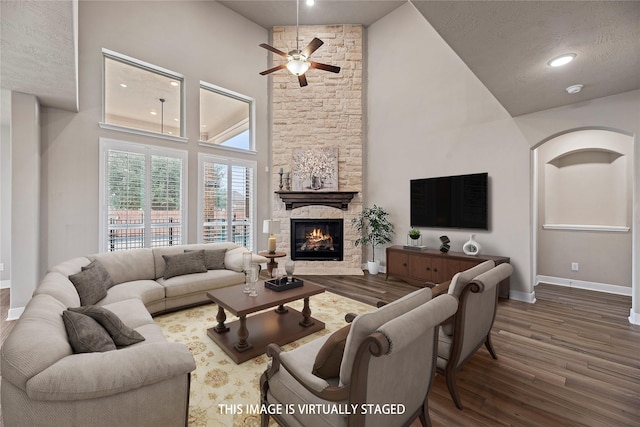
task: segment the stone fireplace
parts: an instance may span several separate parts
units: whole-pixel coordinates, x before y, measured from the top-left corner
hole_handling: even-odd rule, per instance
[[[301,88],[296,77],[285,71],[272,73],[272,190],[272,218],[280,220],[281,232],[276,236],[279,250],[287,253],[287,257],[295,258],[297,274],[362,274],[362,247],[355,247],[354,242],[358,237],[350,221],[362,211],[363,171],[363,96],[362,51],[363,27],[358,25],[333,25],[329,26],[300,26],[300,45],[304,46],[316,36],[325,42],[313,55],[313,61],[341,66],[341,72],[336,74],[313,69],[306,74],[308,86]],[[280,168],[286,173],[293,173],[293,151],[298,148],[330,147],[338,148],[338,193],[352,192],[347,203],[324,203],[323,191],[305,191],[314,201],[309,204],[285,203],[280,193]],[[314,254],[299,252],[293,223],[307,224],[309,220],[342,224],[341,242],[342,256],[333,256],[332,250],[327,247],[317,251],[322,253],[321,259],[302,259]],[[296,48],[296,27],[274,27],[272,46],[286,52]],[[273,66],[281,64],[283,59],[274,54]],[[330,231],[334,244],[336,238]],[[329,238],[315,237],[321,241]]]

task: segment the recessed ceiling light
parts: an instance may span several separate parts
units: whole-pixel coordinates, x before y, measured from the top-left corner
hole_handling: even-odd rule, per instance
[[[125,83],[120,83],[120,86],[124,88],[128,87],[127,86]]]
[[[175,87],[179,86],[179,83],[175,81],[171,81],[170,84],[171,85]]]
[[[201,125],[202,128],[204,128],[208,125]]]
[[[308,6],[313,6],[315,2],[314,0],[306,0],[307,7]]]
[[[553,67],[557,67],[565,65],[572,61],[576,57],[576,53],[568,53],[570,54],[565,54],[558,57],[552,59],[548,61],[548,65]]]
[[[180,120],[178,118],[174,118],[174,121],[178,122]]]
[[[151,111],[150,114],[153,115],[157,115],[157,112],[155,111]]]
[[[584,86],[581,84],[576,84],[566,88],[566,91],[570,94],[576,94],[580,92]]]

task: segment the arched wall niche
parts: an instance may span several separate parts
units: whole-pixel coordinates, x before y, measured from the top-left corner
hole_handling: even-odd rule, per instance
[[[632,279],[632,237],[633,209],[634,139],[632,135],[614,130],[598,128],[584,128],[570,130],[553,136],[540,143],[534,150],[534,206],[535,228],[534,232],[535,256],[534,266],[537,280],[572,286],[578,283],[592,288],[599,287],[631,295]]]
[[[586,147],[562,152],[548,161],[544,168],[545,198],[543,202],[545,207],[543,222],[544,226],[593,227],[629,227],[631,204],[630,172],[628,166],[630,156],[615,150],[598,147]]]

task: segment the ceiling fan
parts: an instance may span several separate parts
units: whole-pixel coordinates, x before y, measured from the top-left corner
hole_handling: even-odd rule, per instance
[[[287,68],[293,74],[297,76],[300,86],[303,87],[308,85],[305,74],[310,68],[314,68],[335,73],[340,73],[340,67],[316,62],[309,60],[310,55],[325,43],[321,40],[314,37],[312,41],[302,50],[299,49],[299,0],[297,0],[296,37],[296,49],[286,53],[265,43],[258,45],[268,50],[287,59],[288,63],[279,65],[259,73],[262,75],[266,75],[282,69]]]

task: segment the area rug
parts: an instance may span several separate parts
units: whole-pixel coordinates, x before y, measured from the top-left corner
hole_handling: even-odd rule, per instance
[[[259,403],[259,380],[269,361],[268,356],[262,355],[237,366],[207,335],[207,329],[216,325],[217,305],[210,304],[155,317],[155,321],[162,329],[168,341],[184,343],[191,350],[196,362],[196,370],[192,372],[189,411],[189,427],[225,427],[260,426],[260,416],[253,411]],[[292,349],[319,337],[337,330],[346,324],[344,318],[345,313],[363,313],[373,310],[372,306],[328,292],[310,297],[310,306],[313,317],[323,321],[326,325],[325,329],[284,346],[284,350]],[[286,304],[298,310],[302,310],[302,300]],[[227,322],[238,319],[227,312]]]

